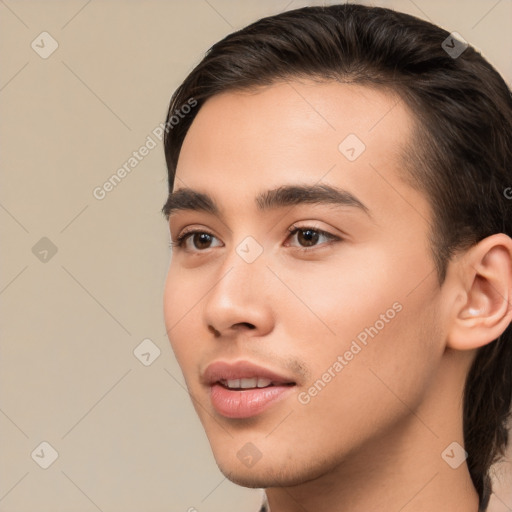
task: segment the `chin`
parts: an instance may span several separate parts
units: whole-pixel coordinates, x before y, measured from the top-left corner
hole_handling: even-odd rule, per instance
[[[269,474],[266,470],[244,469],[237,469],[235,470],[218,465],[219,468],[223,475],[232,482],[240,486],[248,488],[260,488],[281,487],[285,487],[297,485],[303,482],[301,479],[292,478],[291,475],[283,475]]]
[[[273,481],[267,477],[257,474],[248,474],[241,471],[237,472],[223,470],[219,465],[219,468],[224,476],[232,482],[237,485],[247,488],[266,488],[278,486],[282,486],[274,481]]]
[[[287,460],[286,463],[274,461],[260,461],[254,466],[250,468],[243,467],[238,460],[220,460],[216,458],[217,465],[222,474],[232,482],[242,487],[253,488],[291,487],[303,484],[316,479],[324,474],[326,469],[321,463],[316,467],[312,464],[308,464],[307,467],[299,467],[296,461]]]

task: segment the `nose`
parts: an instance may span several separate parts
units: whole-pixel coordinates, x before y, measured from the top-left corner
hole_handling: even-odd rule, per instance
[[[215,281],[205,299],[204,308],[204,323],[206,327],[215,337],[232,336],[241,333],[245,335],[257,337],[266,335],[273,329],[274,323],[271,294],[271,282],[272,274],[266,266],[264,257],[260,256],[257,260],[250,263],[245,261],[233,250],[232,254],[225,260]]]

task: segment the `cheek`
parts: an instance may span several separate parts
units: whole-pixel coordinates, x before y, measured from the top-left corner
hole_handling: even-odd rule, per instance
[[[201,323],[198,318],[199,302],[203,293],[191,274],[186,280],[182,279],[172,263],[169,268],[165,284],[163,303],[165,327],[168,338],[180,366],[186,367],[191,354],[197,353],[200,348],[199,341],[201,340],[200,331]]]
[[[180,295],[179,282],[174,274],[172,264],[168,270],[164,288],[163,307],[165,325],[167,334],[171,340],[171,344],[173,332],[178,322],[181,307],[178,298]]]
[[[433,311],[423,313],[419,304],[403,301],[401,309],[386,323],[369,322],[361,332],[365,334],[365,344],[360,341],[361,337],[341,336],[333,343],[311,352],[311,379],[301,390],[302,394],[297,398],[300,405],[296,405],[294,419],[304,425],[304,431],[308,432],[306,443],[311,443],[313,438],[317,438],[319,452],[329,453],[335,444],[343,451],[387,430],[410,415],[410,409],[415,410],[427,392],[441,354],[432,340],[436,335]]]
[[[332,344],[336,350],[342,350],[344,345],[377,321],[382,330],[380,316],[387,313],[386,320],[396,317],[396,310],[392,306],[401,298],[400,294],[390,285],[392,278],[385,262],[371,262],[369,256],[346,251],[338,258],[333,258],[328,262],[303,262],[299,264],[284,266],[278,269],[280,280],[286,284],[286,289],[277,286],[273,297],[279,297],[272,306],[277,312],[276,316],[289,328],[293,328],[295,333],[307,333],[315,339],[317,350],[320,342],[323,348]],[[300,335],[292,338],[300,340],[305,335]],[[363,266],[360,261],[366,262]]]
[[[334,401],[344,408],[357,397],[361,393],[369,403],[379,402],[374,397],[387,396],[393,402],[400,403],[387,387],[398,390],[414,401],[418,399],[442,355],[442,342],[437,325],[435,275],[423,282],[429,271],[428,263],[417,258],[412,266],[409,257],[402,264],[395,258],[374,252],[373,261],[369,255],[360,259],[366,265],[351,263],[348,258],[333,263],[332,267],[319,266],[310,273],[303,273],[299,280],[293,270],[289,270],[287,278],[283,268],[283,280],[294,283],[293,290],[303,304],[296,303],[295,310],[290,308],[286,311],[280,306],[280,316],[287,326],[294,326],[290,338],[295,340],[294,349],[309,363],[312,384],[324,375],[331,391],[323,393],[326,403],[334,397],[334,390],[352,389],[350,396]],[[326,374],[329,370],[337,376],[331,380]],[[341,356],[342,371],[339,364],[333,369]]]

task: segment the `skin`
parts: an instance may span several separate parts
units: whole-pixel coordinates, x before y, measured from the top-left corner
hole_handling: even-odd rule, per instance
[[[466,375],[477,348],[495,339],[510,322],[511,264],[512,242],[506,235],[494,235],[450,261],[445,282],[439,285],[427,236],[432,213],[426,196],[403,181],[400,151],[410,140],[415,118],[392,94],[358,85],[294,81],[243,92],[226,92],[209,99],[199,111],[185,139],[179,159],[174,190],[186,187],[210,194],[221,208],[222,218],[201,211],[176,211],[168,223],[173,241],[186,230],[195,229],[214,235],[209,244],[190,236],[183,247],[174,247],[166,283],[163,309],[169,338],[220,469],[231,480],[245,487],[265,487],[272,512],[369,510],[477,512],[478,500],[465,462],[453,470],[440,455],[454,440],[463,446],[461,398]],[[209,390],[199,379],[209,363],[216,361],[249,361],[294,378],[294,392],[253,419],[228,419],[217,413],[209,400]],[[331,184],[349,191],[368,207],[369,215],[357,207],[302,204],[261,213],[253,200],[263,190],[291,184]],[[403,307],[307,405],[298,399],[346,352],[357,335],[381,318],[397,302]],[[308,243],[300,233],[290,236],[288,229],[293,225],[319,228],[340,238],[331,244],[322,236],[307,254],[299,250]],[[340,142],[351,132],[365,142],[366,150],[352,163],[338,149]],[[264,252],[250,265],[235,250],[248,235],[260,244]],[[241,463],[236,453],[248,442],[261,451],[261,459],[250,468]]]

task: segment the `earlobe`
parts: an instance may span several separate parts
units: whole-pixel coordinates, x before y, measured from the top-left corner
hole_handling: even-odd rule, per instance
[[[464,300],[454,306],[452,320],[447,340],[447,346],[457,350],[470,350],[479,348],[497,339],[505,330],[512,320],[512,239],[505,234],[501,233],[488,237],[469,249],[463,257],[454,264],[460,266],[458,273],[459,277],[455,286],[459,286],[459,295],[464,295]]]

